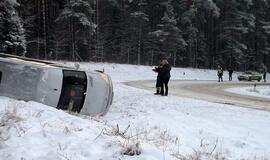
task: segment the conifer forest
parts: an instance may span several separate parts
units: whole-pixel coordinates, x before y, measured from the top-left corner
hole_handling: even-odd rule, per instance
[[[265,68],[270,69],[270,0],[0,0],[0,52],[29,57],[48,60],[58,60],[108,62],[145,65],[157,65],[160,58],[167,57],[172,66],[200,68],[215,68],[221,64],[225,69],[231,67],[237,70],[255,70],[260,72]]]

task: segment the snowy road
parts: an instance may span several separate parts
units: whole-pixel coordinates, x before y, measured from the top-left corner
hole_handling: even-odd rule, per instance
[[[211,102],[218,103],[234,105],[245,107],[253,108],[262,110],[266,110],[270,111],[270,99],[262,97],[257,97],[246,95],[238,94],[224,91],[225,89],[239,87],[254,87],[254,83],[258,86],[269,86],[270,83],[243,82],[227,82],[219,83],[215,81],[170,81],[169,86],[169,94],[177,95],[178,96],[191,98],[209,101]],[[127,85],[143,89],[151,90],[155,91],[154,87],[155,81],[134,81],[125,83]]]

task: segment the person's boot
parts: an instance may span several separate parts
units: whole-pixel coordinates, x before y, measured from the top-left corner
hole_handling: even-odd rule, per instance
[[[164,91],[162,92],[161,90],[160,95],[163,96],[164,96]]]
[[[160,90],[159,87],[157,87],[156,92],[156,93],[153,94],[155,95],[159,95],[160,94]]]

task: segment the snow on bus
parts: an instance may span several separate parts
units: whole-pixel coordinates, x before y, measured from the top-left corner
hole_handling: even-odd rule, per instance
[[[0,52],[0,96],[4,96],[21,100],[39,102],[59,109],[68,110],[86,115],[96,116],[97,115],[105,115],[108,111],[112,103],[113,95],[113,85],[110,76],[104,73],[95,71],[82,71],[71,68],[56,65],[56,64],[43,61],[2,54]]]

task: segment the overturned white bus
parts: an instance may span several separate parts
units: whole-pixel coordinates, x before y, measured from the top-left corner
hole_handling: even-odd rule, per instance
[[[58,108],[58,109],[69,110],[83,114],[95,116],[96,115],[105,115],[108,111],[109,108],[112,103],[113,95],[113,87],[111,79],[107,74],[96,71],[82,71],[67,67],[65,67],[49,62],[26,58],[18,57],[0,53],[0,96],[5,96],[21,100],[30,101],[34,101],[42,103],[46,105]]]

